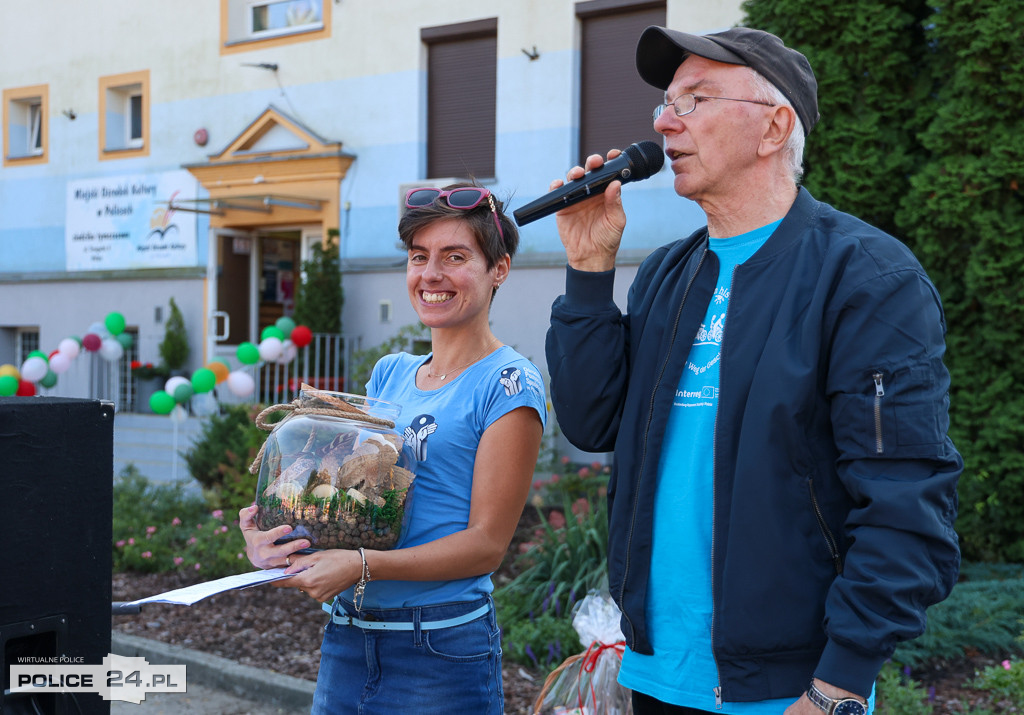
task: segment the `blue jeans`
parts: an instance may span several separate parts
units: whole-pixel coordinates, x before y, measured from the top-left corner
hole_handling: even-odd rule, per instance
[[[353,625],[327,624],[321,650],[321,660],[312,710],[313,715],[391,715],[402,713],[420,715],[461,713],[467,715],[500,715],[504,712],[500,638],[494,609],[489,596],[475,601],[399,609],[364,609],[357,614],[351,604],[341,601],[341,609],[355,617],[370,620],[417,623],[443,620],[469,613],[487,603],[492,606],[485,615],[461,625],[441,629],[393,631],[363,629]]]

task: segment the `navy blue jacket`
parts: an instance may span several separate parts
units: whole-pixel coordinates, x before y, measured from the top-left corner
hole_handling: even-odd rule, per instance
[[[712,566],[712,645],[724,701],[752,701],[801,695],[812,676],[865,696],[896,644],[923,632],[926,607],[948,596],[959,570],[958,540],[953,530],[962,460],[947,436],[949,376],[943,364],[945,321],[937,291],[909,250],[896,239],[815,199],[804,189],[768,242],[734,272],[721,352],[719,409],[715,428]],[[555,301],[546,345],[553,404],[563,434],[581,450],[616,453],[610,485],[609,581],[629,647],[642,654],[652,653],[645,617],[657,468],[670,407],[691,345],[705,315],[717,281],[718,264],[704,230],[654,251],[637,270],[624,316],[612,300],[613,271],[591,274],[568,269],[565,294]]]

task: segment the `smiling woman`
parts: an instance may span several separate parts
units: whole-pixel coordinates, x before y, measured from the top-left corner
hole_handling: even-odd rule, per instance
[[[489,578],[506,554],[527,498],[546,417],[546,395],[538,368],[491,333],[488,311],[497,289],[508,276],[519,233],[487,188],[458,184],[446,189],[415,189],[408,194],[399,234],[408,252],[407,283],[410,302],[431,333],[432,352],[426,356],[391,354],[378,361],[367,385],[367,395],[403,406],[397,427],[418,458],[417,478],[400,540],[394,549],[383,551],[337,549],[307,553],[308,539],[276,544],[289,527],[258,531],[249,508],[239,513],[250,559],[261,568],[285,566],[295,576],[280,583],[321,601],[332,616],[325,632],[313,713],[350,712],[357,704],[368,712],[502,712],[501,650]]]

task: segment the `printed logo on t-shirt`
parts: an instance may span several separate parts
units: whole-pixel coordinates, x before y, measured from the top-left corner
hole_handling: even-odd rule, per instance
[[[513,396],[519,394],[523,389],[521,380],[522,372],[519,368],[513,367],[509,367],[502,370],[499,377],[499,382],[504,388],[506,396]]]
[[[427,457],[427,438],[438,429],[438,425],[433,416],[428,414],[421,414],[413,419],[409,426],[405,427],[404,434],[405,441],[410,444],[414,452],[417,461],[424,461]]]

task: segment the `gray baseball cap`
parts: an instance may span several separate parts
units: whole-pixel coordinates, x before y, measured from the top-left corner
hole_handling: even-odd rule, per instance
[[[788,98],[800,119],[806,136],[819,119],[817,100],[817,83],[809,62],[803,54],[784,45],[781,39],[770,33],[751,28],[737,27],[718,33],[703,35],[693,35],[658,26],[650,26],[641,33],[636,52],[636,65],[639,74],[644,81],[660,89],[667,89],[677,69],[687,56],[693,54],[713,61],[750,67],[765,77]]]

